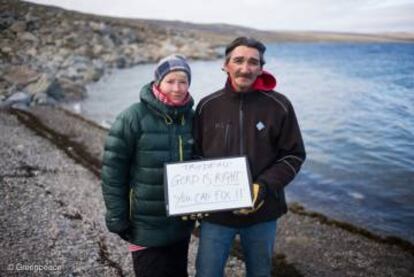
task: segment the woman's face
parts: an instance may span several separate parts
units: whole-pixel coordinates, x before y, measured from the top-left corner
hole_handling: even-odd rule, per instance
[[[171,101],[175,102],[179,102],[183,101],[187,93],[189,88],[189,84],[186,72],[180,71],[172,71],[165,76],[160,83],[159,88],[164,94],[168,95]]]

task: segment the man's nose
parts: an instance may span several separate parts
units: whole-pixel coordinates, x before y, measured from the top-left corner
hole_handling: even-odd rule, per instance
[[[246,73],[250,72],[250,68],[248,64],[249,63],[244,63],[242,64],[241,65],[240,70],[242,73]]]

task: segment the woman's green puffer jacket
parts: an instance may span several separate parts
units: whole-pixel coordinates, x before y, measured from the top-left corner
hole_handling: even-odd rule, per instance
[[[110,130],[105,143],[102,171],[102,189],[107,210],[106,217],[106,223],[109,230],[127,237],[128,241],[134,244],[148,247],[168,245],[189,237],[194,223],[187,221],[182,221],[180,217],[167,217],[164,196],[163,175],[164,163],[173,162],[191,159],[193,141],[191,133],[193,110],[192,112],[193,100],[181,107],[174,107],[166,106],[154,97],[152,91],[152,82],[142,88],[140,98],[142,102],[134,104],[119,115]]]

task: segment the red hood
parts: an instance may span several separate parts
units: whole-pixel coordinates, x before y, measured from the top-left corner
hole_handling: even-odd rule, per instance
[[[277,82],[276,78],[270,73],[264,70],[263,70],[261,75],[257,77],[257,78],[253,84],[252,87],[254,90],[269,91],[274,90],[272,89],[276,88]]]
[[[270,73],[264,70],[263,70],[261,75],[258,76],[255,81],[252,85],[252,89],[254,90],[267,91],[272,91],[275,87],[276,89],[277,82],[276,78]],[[229,79],[228,77],[227,82],[230,86],[231,84],[230,77]]]

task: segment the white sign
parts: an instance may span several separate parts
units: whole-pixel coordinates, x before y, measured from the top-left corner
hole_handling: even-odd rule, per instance
[[[251,180],[250,174],[245,157],[237,157],[235,158],[217,159],[175,163],[166,164],[164,174],[165,183],[164,188],[168,215],[178,215],[236,209],[243,208],[252,207]]]

